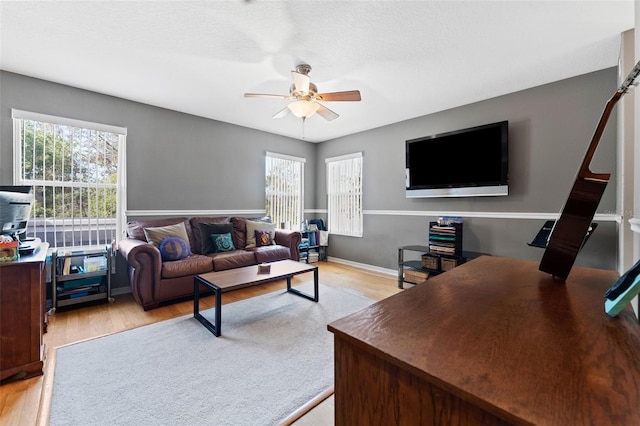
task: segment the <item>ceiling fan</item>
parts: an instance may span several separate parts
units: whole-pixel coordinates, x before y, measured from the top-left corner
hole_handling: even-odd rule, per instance
[[[324,93],[318,93],[317,86],[310,81],[309,73],[311,70],[311,66],[307,64],[301,64],[296,66],[296,70],[291,72],[293,83],[290,88],[289,95],[266,94],[254,93],[245,93],[244,97],[260,97],[285,99],[294,101],[273,116],[273,118],[281,118],[285,116],[290,112],[304,121],[309,117],[316,113],[325,119],[329,121],[339,117],[338,114],[321,104],[317,101],[361,101],[361,96],[358,90]]]

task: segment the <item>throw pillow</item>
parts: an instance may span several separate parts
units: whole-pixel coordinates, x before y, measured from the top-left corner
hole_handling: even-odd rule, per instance
[[[233,223],[200,223],[200,235],[202,247],[201,248],[201,254],[205,255],[211,253],[215,252],[214,243],[210,236],[213,234],[218,234],[233,233]]]
[[[210,235],[211,240],[212,240],[214,248],[214,252],[224,252],[231,251],[235,250],[235,246],[234,246],[232,238],[231,233],[226,233],[222,234],[214,234]]]
[[[246,248],[252,248],[256,247],[256,236],[255,231],[257,230],[270,232],[272,241],[274,239],[275,231],[275,224],[271,223],[264,222],[246,221],[246,237],[247,239],[246,244]]]
[[[152,227],[144,228],[145,236],[148,242],[152,244],[156,247],[159,247],[160,243],[166,238],[171,237],[175,237],[183,239],[186,242],[190,249],[189,243],[189,239],[187,234],[184,222],[181,222],[177,224],[161,227]]]
[[[163,239],[159,246],[159,248],[163,261],[173,261],[182,259],[188,257],[191,253],[190,248],[187,242],[181,238],[175,237],[168,237]]]
[[[273,244],[271,233],[268,231],[256,230],[255,233],[256,247],[271,245]]]

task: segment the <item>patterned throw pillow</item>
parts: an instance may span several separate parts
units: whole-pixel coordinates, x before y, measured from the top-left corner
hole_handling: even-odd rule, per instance
[[[182,259],[187,257],[191,255],[190,248],[186,241],[180,238],[176,237],[167,237],[160,242],[159,248],[163,261],[173,261]]]
[[[255,235],[255,230],[267,231],[271,232],[271,238],[274,239],[275,229],[275,224],[266,222],[254,221],[249,221],[249,219],[246,223],[246,244],[245,248],[253,248],[257,246]]]
[[[213,243],[214,248],[214,252],[221,252],[234,251],[235,249],[232,238],[231,233],[225,233],[223,234],[211,234],[210,237]]]
[[[214,244],[210,236],[213,234],[233,233],[233,223],[200,223],[200,228],[201,254],[207,254],[215,252]]]
[[[256,246],[260,247],[261,246],[273,245],[273,242],[270,231],[259,230],[255,230],[255,234]]]
[[[159,248],[160,243],[166,238],[171,237],[177,237],[183,239],[187,244],[189,240],[184,222],[182,222],[175,224],[162,227],[152,227],[144,228],[144,233],[146,238],[148,242]]]

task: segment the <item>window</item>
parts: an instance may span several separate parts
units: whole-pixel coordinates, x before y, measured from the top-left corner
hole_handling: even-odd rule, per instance
[[[126,128],[99,124],[29,112],[13,109],[12,114],[14,125],[14,185],[33,185],[35,200],[26,235],[48,241],[52,247],[87,246],[109,244],[122,236],[123,216],[119,212],[125,212],[124,169],[124,146],[126,138]]]
[[[265,176],[266,214],[271,217],[273,223],[280,224],[284,223],[289,225],[291,229],[296,229],[302,221],[303,206],[304,168],[305,159],[291,156],[268,152],[266,153]]]
[[[326,159],[327,177],[328,211],[328,229],[330,233],[349,236],[362,237],[363,233],[362,188],[362,177],[363,163],[362,152]]]

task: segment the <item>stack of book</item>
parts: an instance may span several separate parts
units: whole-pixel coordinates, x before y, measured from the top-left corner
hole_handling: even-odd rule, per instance
[[[462,224],[460,223],[441,224],[437,222],[431,222],[429,229],[429,251],[437,254],[460,255],[462,250]]]
[[[451,254],[455,254],[455,228],[444,226],[432,226],[429,238],[429,247],[430,251]]]

